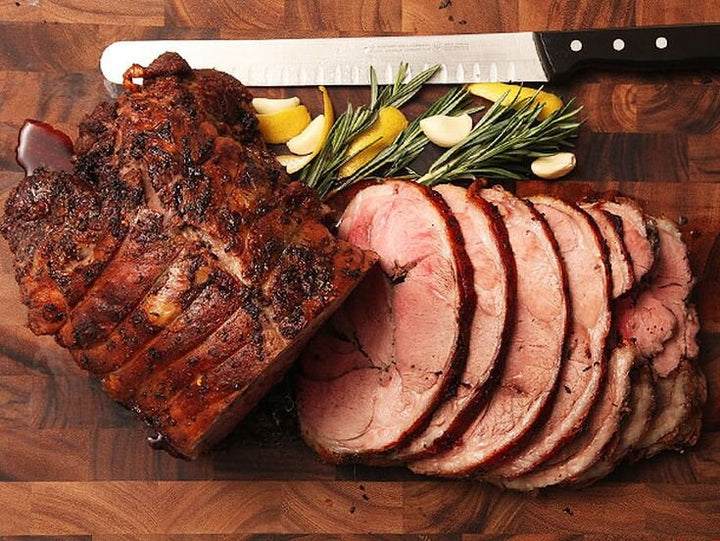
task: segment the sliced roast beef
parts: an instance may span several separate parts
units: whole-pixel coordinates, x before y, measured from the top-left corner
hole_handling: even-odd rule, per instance
[[[694,282],[688,260],[686,247],[676,227],[667,220],[657,220],[657,229],[659,236],[659,250],[656,264],[649,278],[649,283],[636,294],[622,300],[616,308],[616,318],[619,331],[624,339],[634,341],[644,357],[653,357],[653,367],[658,376],[663,377],[668,375],[682,358],[694,358],[697,354],[697,345],[695,339],[697,325],[693,323],[694,318],[688,308],[688,301]],[[689,331],[692,335],[685,337]]]
[[[547,196],[530,197],[530,202],[546,219],[558,244],[569,286],[570,328],[566,357],[561,368],[558,390],[548,416],[510,457],[484,474],[490,477],[514,477],[530,471],[557,451],[581,429],[600,391],[606,368],[606,344],[611,322],[611,279],[607,257],[599,230],[588,214],[578,207]]]
[[[651,457],[664,450],[673,449],[679,450],[695,444],[699,436],[702,416],[702,409],[707,397],[707,390],[705,377],[701,370],[688,359],[682,359],[672,373],[665,377],[657,378],[656,383],[657,408],[646,431],[631,453],[634,459]]]
[[[475,303],[471,264],[463,246],[459,225],[438,193],[412,182],[392,180],[360,190],[349,203],[341,218],[338,233],[341,238],[379,255],[379,262],[320,334],[314,337],[302,356],[297,388],[297,400],[301,432],[306,441],[328,460],[339,461],[375,457],[393,450],[422,427],[463,369]]]
[[[627,198],[616,196],[608,199],[602,199],[596,202],[597,208],[604,210],[620,219],[622,226],[622,238],[632,263],[635,282],[639,283],[652,268],[655,262],[658,246],[656,225],[653,219],[646,216],[634,200]]]
[[[435,188],[445,199],[459,223],[464,239],[464,244],[474,270],[474,287],[477,298],[477,304],[471,329],[467,361],[456,394],[444,400],[438,407],[425,430],[396,452],[395,457],[401,460],[416,459],[449,444],[468,424],[477,410],[494,390],[492,386],[498,371],[504,361],[503,357],[514,317],[514,305],[516,294],[515,264],[504,224],[497,210],[482,198],[467,196],[467,189],[451,185],[442,185]]]
[[[580,433],[557,454],[533,470],[518,477],[497,481],[504,486],[519,490],[534,490],[548,486],[573,482],[580,478],[605,455],[611,453],[616,442],[614,437],[618,431],[626,413],[631,391],[631,372],[637,353],[636,348],[630,344],[614,348],[608,363],[608,378],[600,396],[587,421],[586,429]]]
[[[659,377],[667,376],[682,358],[694,359],[698,354],[696,335],[699,329],[696,312],[688,309],[689,298],[695,281],[690,268],[687,249],[677,228],[667,220],[657,220],[660,243],[660,254],[652,279],[652,283],[644,294],[651,295],[660,301],[664,307],[672,312],[677,323],[672,339],[663,343],[663,349],[653,359],[653,368]]]
[[[633,451],[634,456],[650,456],[664,449],[677,448],[692,444],[698,438],[700,411],[705,399],[705,386],[702,372],[692,362],[698,353],[696,337],[699,327],[695,308],[688,305],[693,281],[687,255],[687,249],[676,227],[669,220],[657,220],[659,244],[658,259],[649,279],[647,286],[636,295],[624,300],[617,308],[618,329],[624,338],[634,340],[643,354],[652,357],[652,367],[655,377],[657,409],[646,432]]]
[[[448,450],[408,464],[412,470],[419,473],[449,476],[467,475],[498,460],[522,439],[535,425],[553,398],[562,361],[568,326],[567,283],[557,244],[544,218],[530,205],[500,188],[481,189],[475,184],[471,189],[471,196],[479,196],[497,206],[506,226],[517,269],[517,307],[515,324],[505,361],[505,369],[486,407],[477,412],[477,416],[459,440]]]
[[[702,410],[707,397],[707,388],[704,374],[692,357],[686,356],[681,352],[694,352],[697,347],[695,337],[699,329],[695,307],[689,307],[683,334],[679,333],[672,337],[666,346],[680,356],[669,373],[663,372],[668,368],[662,365],[663,371],[658,371],[653,364],[657,402],[657,409],[646,431],[641,439],[634,447],[632,452],[633,458],[650,457],[661,451],[669,449],[681,449],[694,444],[699,436],[701,426]]]
[[[616,442],[612,444],[613,448],[612,452],[605,453],[597,463],[574,481],[579,484],[588,484],[609,474],[619,462],[623,460],[638,443],[646,432],[656,408],[654,377],[650,365],[646,363],[635,367],[632,376],[632,387],[628,405],[628,412],[618,432],[615,436]]]
[[[612,298],[618,298],[632,288],[636,284],[631,260],[623,240],[623,234],[622,221],[616,216],[600,208],[595,204],[581,203],[581,207],[590,215],[597,225],[608,249],[609,260],[612,278]]]

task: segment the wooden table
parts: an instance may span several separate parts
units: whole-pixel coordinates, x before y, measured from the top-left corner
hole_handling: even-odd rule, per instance
[[[720,537],[720,260],[720,70],[669,74],[583,73],[559,91],[584,103],[587,120],[578,146],[579,166],[573,176],[580,184],[555,184],[553,189],[570,194],[613,186],[641,199],[652,213],[688,218],[684,231],[691,244],[693,265],[700,280],[697,296],[703,318],[703,361],[709,377],[710,396],[701,443],[684,454],[668,453],[633,466],[622,466],[609,478],[583,491],[556,489],[534,496],[501,491],[472,481],[447,482],[416,477],[404,470],[325,466],[287,427],[285,390],[281,389],[217,451],[194,462],[183,462],[147,447],[141,424],[102,393],[51,339],[34,337],[23,327],[25,311],[19,302],[6,243],[0,244],[0,535],[64,536],[121,539],[158,534],[205,534],[258,533],[423,533],[445,540],[476,532],[479,539],[539,533],[552,540],[575,532],[598,538],[610,534],[656,539],[663,536]],[[42,119],[74,135],[80,117],[108,95],[97,66],[101,50],[113,40],[151,38],[254,38],[394,34],[487,32],[685,23],[720,22],[720,3],[713,0],[600,1],[542,0],[245,0],[147,0],[128,3],[105,0],[0,0],[0,191],[3,199],[21,176],[13,154],[18,128],[26,116]],[[366,99],[364,91],[332,90],[336,106],[342,106],[345,98]],[[317,91],[304,88],[299,94],[316,113],[321,108]],[[527,194],[550,186],[519,183],[519,191]]]

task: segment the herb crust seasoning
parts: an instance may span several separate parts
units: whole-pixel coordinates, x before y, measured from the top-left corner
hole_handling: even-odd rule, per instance
[[[70,174],[41,169],[22,180],[9,197],[1,230],[16,257],[17,279],[29,311],[29,325],[36,334],[55,334],[80,365],[101,379],[108,394],[134,410],[155,430],[166,449],[186,457],[194,457],[225,435],[283,374],[306,340],[357,283],[374,260],[372,256],[332,236],[321,221],[326,211],[314,192],[301,182],[292,182],[261,141],[247,89],[231,76],[211,70],[192,70],[178,54],[165,53],[146,68],[135,65],[126,73],[126,91],[116,102],[100,104],[81,124],[74,169]],[[132,84],[132,78],[143,78],[143,86]]]

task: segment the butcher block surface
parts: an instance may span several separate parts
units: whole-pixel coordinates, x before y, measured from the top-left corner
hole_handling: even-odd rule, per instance
[[[216,451],[193,462],[178,460],[147,445],[143,426],[130,413],[111,401],[52,339],[35,337],[25,326],[26,311],[20,302],[7,243],[0,242],[0,536],[94,539],[227,538],[228,534],[430,534],[422,538],[455,539],[525,538],[529,534],[543,534],[543,539],[588,538],[720,538],[720,72],[720,68],[670,73],[584,72],[555,90],[584,104],[585,121],[577,151],[579,165],[569,181],[514,183],[519,195],[546,193],[574,199],[594,191],[617,190],[639,200],[648,213],[679,221],[698,281],[695,296],[702,322],[701,362],[707,374],[709,393],[701,439],[695,448],[620,467],[610,476],[585,490],[557,488],[534,495],[506,492],[474,481],[444,481],[412,475],[407,470],[325,465],[299,439],[292,412],[294,406],[287,384],[282,384]],[[720,22],[720,4],[713,1],[668,0],[599,2],[595,0],[348,0],[343,2],[299,0],[149,0],[135,2],[56,0],[0,1],[0,204],[22,175],[13,158],[17,132],[26,116],[43,120],[76,136],[80,117],[109,94],[97,67],[102,48],[119,39],[252,38],[487,32]],[[321,97],[315,89],[258,89],[255,95],[299,95],[315,114],[321,112]],[[367,89],[330,88],[336,110],[350,97],[357,104],[369,99]],[[420,94],[426,103],[444,91],[436,86]]]

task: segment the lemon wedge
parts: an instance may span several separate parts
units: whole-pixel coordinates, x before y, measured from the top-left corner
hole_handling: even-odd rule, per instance
[[[328,136],[334,122],[334,112],[331,100],[329,94],[324,86],[320,86],[319,89],[323,95],[323,114],[319,115],[297,136],[288,140],[288,147],[291,152],[295,152],[301,154],[309,148],[311,152],[304,155],[291,154],[289,155],[280,155],[275,158],[284,166],[289,174],[293,174],[301,169],[311,161],[320,151]]]
[[[379,111],[377,120],[366,130],[357,136],[350,144],[347,151],[347,155],[352,156],[339,170],[339,177],[344,178],[350,176],[376,156],[380,151],[392,144],[395,139],[408,125],[407,119],[401,111],[394,107],[384,107]]]
[[[274,113],[300,105],[300,101],[298,97],[284,98],[277,99],[260,97],[252,99],[252,105],[257,114],[269,114]]]
[[[457,116],[437,115],[431,116],[421,120],[419,124],[422,131],[429,140],[438,146],[444,148],[449,148],[455,145],[467,137],[470,133],[472,129],[472,119],[467,113]]]
[[[265,142],[271,144],[280,144],[285,143],[303,131],[311,122],[310,115],[307,108],[303,105],[298,105],[272,113],[258,114],[259,129],[262,137]]]
[[[502,83],[472,83],[467,86],[467,90],[473,95],[487,99],[493,102],[497,102],[501,97],[507,93],[502,103],[504,105],[509,105],[517,96],[516,108],[525,104],[526,100],[533,99],[533,104],[543,104],[543,107],[538,117],[539,120],[544,120],[551,114],[562,107],[563,103],[560,97],[551,93],[521,86]]]

